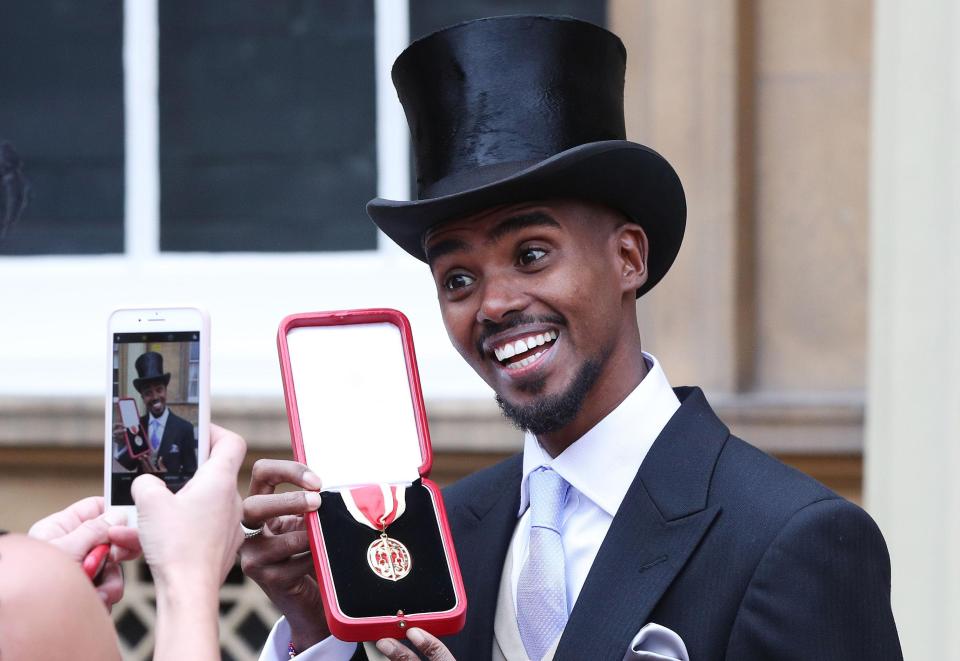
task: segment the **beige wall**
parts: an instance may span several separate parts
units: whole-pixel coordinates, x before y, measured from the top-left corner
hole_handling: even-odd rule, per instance
[[[739,410],[767,416],[766,438],[749,440],[780,446],[775,416],[786,426],[806,419],[810,449],[859,451],[862,444],[867,268],[867,185],[872,6],[869,0],[710,0],[612,1],[611,25],[626,41],[628,52],[627,88],[628,136],[660,151],[676,166],[688,195],[688,226],[683,248],[671,273],[638,307],[647,346],[661,358],[673,383],[698,383]],[[821,435],[823,419],[849,420],[845,435]]]

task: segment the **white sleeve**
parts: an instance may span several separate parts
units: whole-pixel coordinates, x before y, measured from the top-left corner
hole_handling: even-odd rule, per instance
[[[356,651],[356,643],[340,641],[332,635],[305,650],[301,650],[295,658],[299,661],[348,661]],[[274,626],[270,633],[258,661],[286,661],[290,658],[288,652],[288,645],[290,641],[290,631],[289,626],[285,618],[281,617]]]

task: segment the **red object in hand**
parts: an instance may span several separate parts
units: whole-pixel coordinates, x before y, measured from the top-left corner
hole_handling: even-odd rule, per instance
[[[99,582],[110,551],[110,544],[105,543],[94,547],[86,556],[82,562],[82,567],[84,571],[90,579],[95,585]]]

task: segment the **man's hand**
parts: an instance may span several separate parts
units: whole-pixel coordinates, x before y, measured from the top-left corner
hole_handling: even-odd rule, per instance
[[[240,523],[242,508],[240,497],[236,489],[236,478],[247,448],[241,436],[212,424],[210,458],[201,465],[192,479],[175,494],[169,491],[164,482],[153,475],[141,475],[133,481],[131,492],[138,511],[138,529],[144,555],[159,586],[172,581],[191,582],[218,589],[233,563],[242,538]]]
[[[304,650],[330,635],[326,624],[303,515],[319,509],[321,480],[304,465],[290,461],[262,459],[254,463],[248,496],[243,503],[243,524],[252,529],[263,527],[263,533],[245,540],[239,551],[243,573],[256,582],[287,619],[291,629],[292,642],[297,649]],[[304,490],[284,493],[274,493],[280,484],[294,485]]]
[[[113,442],[119,447],[124,447],[125,441],[125,437],[128,431],[121,422],[115,422],[113,426]]]
[[[63,551],[79,564],[94,547],[111,541],[112,545],[110,558],[104,568],[100,582],[96,587],[99,596],[109,611],[122,598],[124,586],[122,573],[119,562],[136,558],[140,555],[140,548],[135,531],[125,526],[126,515],[115,510],[104,514],[104,499],[100,497],[89,497],[74,503],[65,509],[38,521],[29,530],[29,536],[49,542]]]
[[[407,637],[428,661],[455,661],[454,657],[444,645],[434,636],[418,628],[412,628],[407,633]],[[392,661],[419,661],[420,657],[403,645],[392,639],[380,639],[376,644],[378,650]]]

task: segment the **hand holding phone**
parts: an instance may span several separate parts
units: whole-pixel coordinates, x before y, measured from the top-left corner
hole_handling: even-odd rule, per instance
[[[209,323],[207,315],[198,308],[178,308],[125,309],[114,311],[109,320],[108,390],[105,398],[104,489],[107,506],[126,512],[129,524],[136,525],[137,517],[130,490],[134,479],[141,474],[155,474],[174,492],[183,487],[205,459],[209,448]]]

